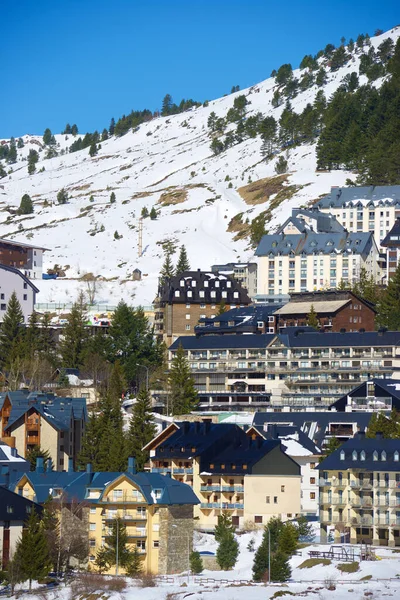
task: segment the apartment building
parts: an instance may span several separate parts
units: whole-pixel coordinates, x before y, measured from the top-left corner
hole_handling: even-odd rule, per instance
[[[43,263],[43,253],[49,249],[19,242],[15,240],[8,240],[4,239],[0,239],[0,263],[3,265],[16,268],[26,277],[30,279],[42,279]]]
[[[142,560],[143,571],[155,574],[177,573],[189,568],[189,558],[193,542],[193,508],[199,502],[191,487],[171,478],[152,473],[136,473],[134,459],[129,459],[128,470],[124,472],[92,472],[89,464],[85,471],[75,472],[71,460],[67,472],[62,473],[44,469],[42,460],[38,458],[36,471],[21,475],[10,487],[23,497],[42,504],[51,496],[55,502],[59,502],[61,519],[70,518],[71,507],[79,507],[83,510],[74,510],[75,520],[74,526],[87,538],[89,554],[89,566],[95,570],[96,553],[105,543],[111,532],[112,523],[118,518],[122,519],[125,525],[128,538],[128,546],[132,551],[136,547]],[[115,574],[115,565],[107,573]],[[120,568],[118,573],[123,574],[124,570]]]
[[[187,271],[167,280],[160,286],[155,303],[155,314],[154,318],[156,334],[168,344],[173,343],[180,335],[194,335],[194,328],[198,323],[200,319],[213,318],[218,314],[221,304],[226,309],[238,308],[249,305],[251,301],[246,291],[236,280],[229,276],[210,272],[199,271]]]
[[[318,472],[316,468],[322,452],[306,433],[296,426],[289,426],[270,423],[266,428],[254,425],[250,426],[246,431],[246,435],[250,436],[254,441],[260,436],[264,439],[280,439],[284,452],[300,465],[301,472],[301,514],[308,517],[311,516],[315,517],[319,515],[319,481]]]
[[[338,221],[335,216],[318,210],[315,206],[309,210],[303,209],[292,209],[292,215],[277,229],[276,233],[281,234],[298,234],[310,232],[321,233],[344,233],[345,229]]]
[[[378,411],[389,412],[393,410],[400,411],[400,381],[396,379],[372,379],[362,383],[331,405],[332,410],[351,412],[374,412]]]
[[[369,232],[374,233],[377,245],[381,248],[383,240],[392,228],[400,214],[400,185],[393,186],[368,186],[343,188],[339,187],[332,187],[329,194],[315,203],[314,207],[320,211],[334,215],[341,225],[349,232]]]
[[[400,366],[400,337],[398,332],[373,332],[355,333],[318,332],[311,328],[294,328],[286,327],[276,334],[181,337],[169,347],[169,367],[180,344],[184,350],[199,394],[199,410],[223,410],[298,409],[318,406],[327,408],[361,382],[374,378],[395,378]]]
[[[292,294],[289,302],[274,312],[277,322],[277,328],[288,327],[306,326],[312,309],[315,311],[319,327],[335,332],[346,331],[374,331],[376,311],[374,305],[348,290],[330,290],[326,291],[308,292]]]
[[[275,333],[278,319],[276,311],[283,306],[279,304],[269,304],[267,305],[253,305],[245,307],[232,309],[225,312],[212,318],[201,318],[198,324],[194,329],[195,335],[214,335],[235,334],[239,335],[246,334]]]
[[[17,268],[0,264],[0,322],[2,322],[6,311],[8,303],[13,293],[15,293],[20,304],[23,315],[24,322],[28,324],[29,318],[34,310],[36,299],[36,295],[40,290],[33,284],[31,280],[27,277]]]
[[[12,491],[4,487],[0,486],[0,563],[1,569],[6,569],[10,559],[14,554],[18,541],[22,535],[25,524],[33,509],[39,515],[42,511],[42,507]]]
[[[345,232],[317,233],[311,231],[298,234],[269,234],[262,237],[255,254],[258,258],[258,294],[284,294],[331,289],[336,289],[341,281],[350,284],[359,278],[362,268],[378,282],[381,276],[378,264],[379,252],[372,233],[349,233]]]
[[[280,440],[267,440],[259,436],[254,440],[241,428],[234,424],[186,421],[179,423],[173,423],[165,429],[146,446],[150,453],[151,473],[162,473],[191,486],[200,501],[194,512],[198,528],[202,530],[213,530],[218,521],[218,516],[225,512],[230,514],[233,524],[239,528],[266,524],[272,516],[278,516],[285,520],[300,514],[300,466],[283,451]]]
[[[5,443],[0,441],[0,473],[4,473],[12,471],[18,471],[20,472],[29,471],[30,463],[18,454],[16,448],[12,447]]]
[[[320,509],[321,537],[326,539],[328,528],[333,525],[335,529],[335,541],[340,541],[344,535],[352,544],[364,542],[375,545],[392,546],[400,546],[400,445],[398,440],[384,439],[378,434],[376,439],[366,439],[364,433],[360,432],[355,438],[348,441],[323,461],[318,467],[320,474]]]
[[[0,394],[0,413],[1,437],[2,441],[17,449],[21,456],[25,458],[28,452],[36,446],[40,446],[42,450],[49,452],[56,470],[62,470],[66,467],[69,458],[76,459],[80,451],[82,439],[87,418],[86,398],[69,398],[59,397],[50,393],[30,392],[26,390]]]
[[[382,248],[386,252],[385,275],[386,283],[394,275],[398,266],[400,259],[400,217],[397,217],[393,226],[381,243]]]

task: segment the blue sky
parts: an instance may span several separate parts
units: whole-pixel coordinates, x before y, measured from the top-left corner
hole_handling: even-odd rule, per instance
[[[117,118],[133,109],[158,109],[165,94],[169,92],[177,103],[184,97],[202,101],[215,98],[229,92],[233,84],[244,88],[268,77],[272,69],[290,61],[295,68],[305,54],[315,53],[328,43],[339,44],[342,36],[348,39],[366,31],[372,36],[377,27],[386,31],[400,22],[400,0],[338,0],[334,2],[257,0],[0,0],[0,30],[1,50],[0,137],[20,136],[25,133],[41,134],[47,126],[58,134],[67,122],[77,124],[81,132],[108,127],[111,116]]]

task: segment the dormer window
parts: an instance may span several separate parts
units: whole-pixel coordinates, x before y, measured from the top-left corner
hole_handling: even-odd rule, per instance
[[[232,281],[227,281],[227,288],[231,288],[231,284],[232,286],[231,282]]]
[[[375,451],[373,453],[373,459],[374,461],[378,461],[378,453],[379,452]]]
[[[174,295],[176,296],[174,297],[180,297],[180,291],[178,290],[176,290]]]
[[[196,280],[192,280],[191,283],[191,285],[193,288],[196,287]]]
[[[200,290],[199,292],[199,296],[200,298],[204,298],[205,297],[205,293],[204,290]]]
[[[180,286],[183,287],[184,287],[185,283],[185,281],[184,280],[180,280]]]
[[[400,461],[399,460],[399,452],[397,451],[394,452],[393,460],[396,462]]]
[[[221,294],[222,294],[222,298],[227,298],[227,291],[222,291]]]
[[[193,295],[192,291],[189,290],[187,293],[188,298],[189,297],[192,297]]]
[[[210,293],[211,298],[216,298],[216,292],[212,290]]]
[[[387,452],[383,451],[381,453],[381,459],[382,461],[386,461],[386,453]]]
[[[365,451],[362,450],[360,453],[360,459],[361,461],[365,461],[366,457]]]
[[[357,451],[354,450],[352,453],[352,459],[353,461],[357,461],[358,457],[358,455]]]
[[[204,281],[204,287],[209,287],[209,282],[208,281]]]
[[[341,450],[340,455],[340,460],[343,461],[345,460],[345,451],[343,450]]]
[[[233,294],[234,299],[235,298],[238,298],[239,296],[239,294],[236,290]]]
[[[215,286],[216,288],[220,287],[220,283],[217,279],[215,282]]]

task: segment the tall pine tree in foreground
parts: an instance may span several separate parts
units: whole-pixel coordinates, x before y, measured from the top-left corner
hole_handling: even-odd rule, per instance
[[[389,281],[386,291],[384,293],[379,305],[378,316],[379,325],[383,326],[392,331],[396,331],[400,330],[400,263],[393,276]]]
[[[226,513],[218,517],[218,522],[214,532],[216,540],[219,544],[216,554],[216,560],[222,570],[231,570],[236,564],[239,552],[239,545],[235,538],[234,531],[234,527],[232,523],[232,518]]]
[[[185,247],[183,244],[180,249],[180,252],[178,260],[175,271],[175,274],[178,275],[183,272],[185,271],[189,271],[190,269],[190,264],[187,256],[187,252]]]
[[[9,369],[15,360],[23,356],[24,350],[24,338],[25,334],[24,321],[24,316],[15,292],[13,292],[8,303],[6,312],[5,312],[2,325],[0,332],[0,363],[3,368]]]
[[[174,358],[173,358],[169,375],[170,399],[170,411],[172,415],[180,415],[187,414],[195,409],[198,403],[198,395],[194,385],[194,380],[191,374],[190,367],[187,360],[182,346],[179,345]]]
[[[160,281],[162,284],[168,279],[174,276],[174,269],[171,257],[171,253],[166,251],[165,258],[162,268],[160,272]]]
[[[29,589],[31,592],[32,586],[32,581],[46,576],[51,567],[48,545],[43,525],[33,508],[27,522],[27,526],[18,542],[16,549],[15,558],[18,562],[20,566],[22,578],[29,580]]]
[[[133,406],[128,438],[128,455],[135,457],[137,470],[144,471],[144,466],[149,457],[149,453],[141,449],[153,439],[156,433],[156,428],[151,408],[151,401],[149,393],[146,389],[142,389],[137,396],[136,402]]]
[[[70,313],[67,318],[67,323],[63,331],[63,340],[60,345],[60,351],[62,359],[62,365],[67,368],[78,368],[83,362],[83,355],[87,338],[87,331],[85,326],[87,321],[86,306],[82,293],[73,305]]]

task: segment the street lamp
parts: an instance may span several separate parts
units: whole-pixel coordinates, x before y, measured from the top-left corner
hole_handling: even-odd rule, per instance
[[[141,367],[145,369],[146,369],[146,390],[148,393],[149,387],[149,367],[146,367],[148,366],[142,364],[136,363],[136,366]]]

